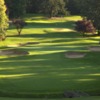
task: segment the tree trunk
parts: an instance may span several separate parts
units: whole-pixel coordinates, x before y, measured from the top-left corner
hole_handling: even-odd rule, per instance
[[[17,29],[18,35],[19,37],[21,34],[22,29]]]
[[[100,36],[100,30],[98,30],[98,36]]]
[[[21,35],[21,31],[22,30],[18,31],[18,35],[20,36]]]
[[[98,28],[98,36],[100,36],[100,30]],[[100,41],[99,39],[99,43],[100,45]]]
[[[0,35],[0,41],[4,41],[6,39],[6,35]]]

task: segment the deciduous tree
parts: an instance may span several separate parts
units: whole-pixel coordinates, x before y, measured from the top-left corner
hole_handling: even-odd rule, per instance
[[[13,24],[16,28],[19,36],[20,36],[23,28],[25,27],[26,23],[24,20],[20,19],[13,19],[12,22]]]
[[[87,18],[92,20],[98,32],[98,35],[100,35],[100,0],[78,0],[79,5],[80,3],[81,14],[82,16],[86,16]]]
[[[65,3],[64,0],[44,0],[42,4],[44,5],[42,5],[43,9],[42,7],[43,10],[42,11],[50,17],[54,17],[60,14],[61,15],[62,15],[66,14],[67,10],[65,7]]]
[[[7,7],[9,11],[9,17],[12,18],[17,18],[21,17],[25,14],[26,10],[26,8],[27,0],[5,0]]]

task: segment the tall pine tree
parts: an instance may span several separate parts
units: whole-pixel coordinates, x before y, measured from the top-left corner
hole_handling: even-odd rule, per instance
[[[6,29],[7,29],[9,25],[8,22],[8,18],[6,14],[6,8],[4,0],[0,0],[0,38],[1,40],[5,39],[5,35]]]

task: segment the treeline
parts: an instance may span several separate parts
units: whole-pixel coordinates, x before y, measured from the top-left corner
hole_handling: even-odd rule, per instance
[[[100,34],[100,0],[5,0],[5,3],[7,7],[7,13],[9,16],[9,18],[19,18],[28,13],[38,13],[36,14],[40,13],[44,14],[49,17],[59,16],[66,15],[70,13],[71,14],[82,15],[80,16],[85,17],[88,19],[86,20],[91,20],[98,31],[99,36]]]
[[[50,17],[61,16],[66,15],[70,13],[71,14],[81,15],[84,18],[88,20],[85,22],[88,22],[89,19],[93,24],[99,36],[100,34],[100,0],[0,0],[0,34],[3,34],[5,37],[5,32],[8,26],[8,21],[10,17],[10,19],[17,19],[22,17],[26,14],[28,13],[29,15],[29,13],[36,14],[34,13],[40,14],[40,13],[45,15],[46,16]],[[18,24],[23,25],[23,23],[20,24],[18,19],[17,25],[18,27]],[[87,26],[89,27],[88,28],[92,29],[89,26],[93,25],[92,24]],[[86,26],[88,24],[86,23],[85,23]],[[7,14],[9,17],[8,19]],[[6,8],[7,6],[7,10]],[[21,22],[23,22],[22,20]]]
[[[5,1],[7,8],[7,12],[10,18],[12,18],[21,17],[27,13],[41,13],[47,15],[48,17],[52,17],[57,16],[66,15],[70,13],[71,14],[79,14],[80,12],[77,5],[77,1],[76,3],[77,0],[5,0]]]

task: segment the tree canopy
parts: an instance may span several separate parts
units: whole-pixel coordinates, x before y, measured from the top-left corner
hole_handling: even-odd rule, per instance
[[[63,0],[5,0],[9,13],[10,18],[14,18],[18,17],[16,18],[20,17],[26,13],[24,12],[31,13],[40,13],[45,14],[49,16],[57,16],[58,14],[62,14],[62,15],[66,14],[66,10],[67,11],[65,4],[66,5],[65,1]]]
[[[10,18],[20,18],[26,13],[41,13],[47,15],[48,17],[52,17],[61,15],[61,16],[67,13],[67,9],[72,14],[80,14],[83,18],[84,16],[88,19],[92,20],[92,21],[94,25],[98,31],[99,35],[100,33],[100,25],[99,21],[100,17],[100,1],[98,0],[5,0],[7,7],[7,14],[8,14]],[[0,0],[0,5],[5,1],[1,0]],[[2,11],[5,12],[5,8],[6,10],[5,6]],[[7,19],[6,16],[5,19]],[[0,13],[2,13],[1,11]]]
[[[0,0],[0,35],[5,38],[5,32],[8,27],[9,23],[8,25],[8,18],[6,14],[6,8],[4,0]]]
[[[8,10],[9,16],[11,18],[17,18],[21,17],[25,14],[26,10],[26,8],[27,0],[5,0]]]
[[[65,7],[65,3],[64,0],[44,0],[42,4],[42,10],[43,8],[42,12],[43,12],[49,16],[49,17],[53,17],[58,15],[62,15],[66,14],[67,11]]]
[[[81,16],[85,17],[83,16],[87,17],[87,18],[92,20],[94,24],[94,26],[97,28],[99,36],[100,34],[100,0],[77,0],[79,5],[81,6],[79,8],[81,12]]]

